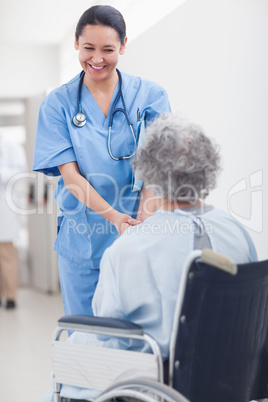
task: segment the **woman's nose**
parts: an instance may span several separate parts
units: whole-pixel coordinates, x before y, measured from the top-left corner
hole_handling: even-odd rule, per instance
[[[92,60],[95,64],[99,64],[103,62],[103,57],[101,53],[97,52],[92,56]]]

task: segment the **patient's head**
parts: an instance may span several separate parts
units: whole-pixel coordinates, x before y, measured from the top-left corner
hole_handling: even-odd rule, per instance
[[[217,147],[213,143],[203,132],[199,126],[175,114],[168,113],[161,116],[152,123],[147,129],[142,139],[142,143],[137,152],[137,156],[133,164],[136,170],[137,178],[143,180],[145,185],[158,197],[167,199],[172,202],[186,202],[195,203],[201,198],[205,198],[209,191],[215,188],[217,176],[220,170],[220,159]]]

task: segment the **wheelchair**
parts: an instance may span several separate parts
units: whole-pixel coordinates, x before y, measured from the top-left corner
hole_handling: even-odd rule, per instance
[[[172,402],[246,402],[254,400],[263,400],[268,397],[268,260],[238,265],[228,258],[209,249],[193,251],[183,268],[178,294],[170,343],[169,361],[163,363],[159,348],[155,340],[143,331],[142,327],[133,323],[111,318],[80,316],[66,316],[59,319],[52,341],[52,363],[54,402],[76,401],[73,395],[62,394],[61,385],[65,384],[90,390],[97,390],[96,395],[89,394],[77,400],[101,402],[114,400],[121,401],[137,401],[152,402],[156,400]],[[65,331],[76,331],[138,340],[149,343],[152,353],[144,353],[128,350],[101,348],[96,346],[76,344],[61,341],[61,334]]]

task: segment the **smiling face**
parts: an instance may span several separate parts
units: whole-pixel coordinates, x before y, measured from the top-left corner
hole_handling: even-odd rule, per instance
[[[113,79],[116,74],[116,68],[118,61],[119,55],[124,53],[127,40],[126,37],[122,46],[117,31],[111,27],[99,25],[86,25],[83,30],[82,34],[75,41],[75,49],[79,51],[79,60],[82,67],[85,72],[85,80],[89,80],[100,81],[112,78]]]

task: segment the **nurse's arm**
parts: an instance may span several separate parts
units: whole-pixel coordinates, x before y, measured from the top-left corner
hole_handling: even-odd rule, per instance
[[[155,212],[157,204],[156,200],[156,196],[147,188],[143,186],[141,194],[141,198],[137,215],[137,220],[142,221],[151,216]]]
[[[123,234],[123,231],[127,229],[128,225],[135,225],[141,223],[126,214],[123,214],[117,211],[99,195],[99,194],[91,185],[81,174],[78,167],[77,162],[70,162],[65,164],[58,166],[58,168],[61,174],[66,188],[81,202],[88,207],[94,211],[99,214],[111,223],[114,224],[119,234]]]

